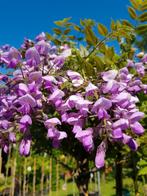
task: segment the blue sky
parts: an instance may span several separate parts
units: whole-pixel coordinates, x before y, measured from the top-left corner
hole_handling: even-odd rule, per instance
[[[79,22],[80,18],[84,19],[85,18],[91,18],[106,25],[110,24],[111,19],[125,19],[129,18],[127,10],[127,6],[129,5],[129,0],[1,0],[0,21],[0,46],[7,43],[16,47],[19,47],[23,41],[24,37],[32,39],[38,34],[43,31],[49,32],[53,26],[53,21],[61,19],[65,17],[72,17],[73,22]]]

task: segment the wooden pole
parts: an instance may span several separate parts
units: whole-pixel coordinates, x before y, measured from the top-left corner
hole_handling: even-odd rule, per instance
[[[58,196],[59,184],[59,165],[57,160],[56,162],[56,195]]]
[[[50,190],[48,189],[49,187],[49,178],[47,174],[46,179],[46,190]]]
[[[11,196],[14,196],[15,192],[15,180],[16,166],[16,156],[14,155],[15,156],[13,160],[13,163],[11,169],[12,174],[12,178],[11,191]]]
[[[41,196],[43,196],[44,184],[44,158],[42,162],[41,173],[41,182],[40,186]]]
[[[20,186],[19,191],[19,196],[23,195],[21,193],[22,188],[21,190],[22,186],[22,174],[21,170],[22,168],[20,166],[19,175],[19,182]]]
[[[27,161],[26,163],[27,159],[25,157],[24,161],[24,165],[23,176],[23,196],[27,195],[26,194],[26,165]]]
[[[9,150],[8,157],[6,169],[6,173],[5,182],[5,187],[7,185],[7,181],[9,169],[9,164],[11,156],[11,147],[10,145]]]
[[[49,195],[53,194],[52,193],[52,158],[50,158],[50,164],[49,177]]]
[[[36,192],[36,158],[34,158],[34,162],[33,171],[33,196],[35,196]]]

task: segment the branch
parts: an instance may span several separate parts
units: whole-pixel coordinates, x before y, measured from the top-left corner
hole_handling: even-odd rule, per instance
[[[86,61],[95,51],[97,49],[106,41],[110,38],[113,33],[114,32],[110,32],[105,38],[98,42],[94,48],[92,50],[85,58]]]

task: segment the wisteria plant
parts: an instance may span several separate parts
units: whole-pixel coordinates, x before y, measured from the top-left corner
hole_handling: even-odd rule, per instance
[[[86,65],[89,55],[97,56],[97,53],[89,52],[85,49],[86,53],[85,58],[79,51],[80,49],[68,44],[55,45],[53,42],[48,40],[45,33],[41,33],[34,41],[26,40],[19,50],[15,48],[6,45],[0,48],[0,62],[6,69],[10,70],[11,74],[0,73],[1,84],[0,93],[0,146],[7,154],[10,144],[15,143],[19,144],[19,149],[20,155],[28,156],[32,145],[36,142],[35,131],[37,135],[38,140],[43,133],[45,140],[52,142],[52,147],[61,149],[65,153],[71,154],[77,161],[77,176],[76,181],[81,193],[86,193],[88,188],[89,173],[86,179],[88,164],[88,160],[95,160],[95,164],[98,169],[104,167],[108,146],[123,145],[127,145],[131,150],[136,151],[138,147],[136,139],[144,133],[144,129],[139,121],[144,117],[144,113],[138,110],[137,104],[140,100],[136,95],[141,92],[147,94],[147,85],[142,83],[142,78],[145,74],[145,65],[147,62],[147,55],[143,53],[140,59],[126,59],[123,67],[117,67],[105,66],[106,68],[99,71],[95,69],[95,77],[87,76],[84,71],[79,69],[80,65],[76,65],[80,71],[74,70],[74,64],[70,67],[71,59],[77,58],[78,54]],[[103,31],[105,27],[99,26]]]

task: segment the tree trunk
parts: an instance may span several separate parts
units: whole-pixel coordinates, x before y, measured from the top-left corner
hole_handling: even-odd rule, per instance
[[[121,158],[122,160],[121,152],[119,152],[118,151],[117,156],[115,163],[115,173],[116,187],[116,196],[122,196],[123,183],[122,182],[122,167]]]
[[[89,164],[87,159],[86,158],[84,159],[78,160],[77,163],[77,169],[76,174],[75,181],[79,190],[79,195],[82,196],[88,196],[88,185],[90,177],[89,170]]]

